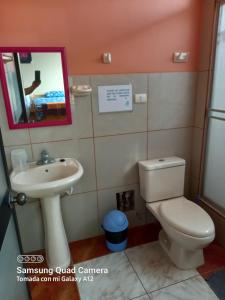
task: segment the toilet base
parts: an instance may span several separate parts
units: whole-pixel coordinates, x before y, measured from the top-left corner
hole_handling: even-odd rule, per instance
[[[161,230],[159,234],[159,241],[161,246],[171,260],[176,266],[177,268],[185,270],[196,268],[203,264],[204,264],[204,260],[203,251],[202,249],[198,249],[193,251],[187,250],[181,247],[180,245],[169,239],[164,230]]]

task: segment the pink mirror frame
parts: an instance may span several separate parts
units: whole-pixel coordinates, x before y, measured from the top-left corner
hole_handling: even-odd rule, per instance
[[[70,102],[70,97],[68,77],[65,49],[64,47],[0,47],[0,78],[5,105],[9,128],[12,129],[35,128],[33,127],[59,126],[72,124],[72,120]],[[6,78],[4,68],[2,56],[1,54],[5,52],[61,52],[61,57],[63,74],[64,82],[65,100],[66,112],[66,116],[65,120],[53,121],[45,121],[38,123],[27,123],[15,124],[13,119],[12,108],[11,108],[9,95]]]

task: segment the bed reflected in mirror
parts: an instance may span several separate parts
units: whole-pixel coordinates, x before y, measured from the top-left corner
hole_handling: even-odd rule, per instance
[[[64,52],[62,48],[52,49],[29,48],[29,50],[24,48],[16,49],[1,48],[1,60],[2,84],[8,119],[10,128],[17,128],[62,125],[71,123],[70,105],[69,96],[69,91]]]

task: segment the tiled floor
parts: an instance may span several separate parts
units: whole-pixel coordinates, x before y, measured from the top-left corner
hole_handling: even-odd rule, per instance
[[[130,261],[133,260],[133,264],[131,266],[138,270],[133,270],[136,276],[140,276],[145,286],[144,291],[148,286],[148,279],[145,283],[145,274],[150,270],[145,266],[149,263],[156,272],[152,278],[157,274],[157,281],[153,281],[155,288],[159,286],[158,280],[164,286],[161,291],[153,292],[151,288],[150,295],[153,299],[161,300],[162,299],[180,299],[179,297],[174,298],[173,293],[176,290],[172,287],[176,287],[178,296],[181,290],[189,291],[191,283],[189,275],[193,276],[189,273],[180,271],[179,276],[174,272],[174,267],[167,264],[164,257],[164,264],[159,268],[160,256],[162,249],[155,251],[154,259],[145,258],[145,254],[149,246],[147,243],[157,241],[160,228],[159,223],[155,223],[133,228],[129,231],[128,248],[123,256],[122,260],[127,259],[130,266]],[[31,285],[32,300],[78,300],[80,299],[77,286],[74,282],[56,282],[52,283],[46,282],[33,282]],[[83,262],[106,255],[110,253],[105,246],[105,240],[103,236],[99,236],[85,240],[71,243],[70,246],[73,262],[77,264]],[[208,278],[212,273],[225,266],[225,249],[214,243],[205,249],[204,248],[205,260],[205,264],[198,269],[199,273],[205,278]],[[185,298],[185,300],[202,300],[199,296],[195,298],[190,292],[191,298]],[[141,267],[138,268],[138,261],[142,264],[144,263],[145,268],[141,275]],[[141,300],[149,300],[149,296],[142,296],[134,299]],[[130,248],[138,245],[141,245],[139,254],[135,255],[137,251],[136,248]],[[162,278],[159,274],[158,269],[159,269],[167,275]],[[204,286],[200,287],[203,291],[206,286],[204,281],[200,280]],[[196,272],[193,275],[197,286],[197,281]],[[188,279],[179,284],[178,282],[187,278]],[[204,300],[208,300],[212,298],[203,297]],[[162,298],[163,296],[166,292],[167,298]],[[38,252],[37,254],[43,254],[43,252]],[[121,271],[121,266],[117,268]],[[139,290],[138,285],[135,290]],[[80,300],[90,300],[84,298]],[[155,248],[157,249],[157,244],[155,244]],[[46,267],[44,263],[42,267]],[[178,283],[174,283],[170,284],[174,281]],[[166,286],[171,284],[168,288]],[[110,300],[115,300],[111,298]]]
[[[214,300],[218,299],[209,287],[205,281],[196,270],[190,270],[186,271],[178,270],[169,260],[161,248],[158,242],[153,242],[143,245],[128,249],[124,252],[112,254],[97,258],[75,265],[77,270],[76,276],[82,280],[78,284],[81,300],[120,300],[135,299],[139,300],[150,299],[162,300],[179,299],[188,299],[193,300],[197,299]],[[109,274],[93,274],[93,282],[82,281],[88,275],[78,272],[80,266],[88,269],[97,268],[108,268]]]
[[[53,282],[55,283],[47,282],[30,282],[30,287],[32,296],[32,300],[80,300],[79,294],[76,283],[72,282]],[[101,256],[111,253],[106,247],[105,244],[105,240],[104,236],[98,236],[96,237],[70,243],[70,249],[73,263],[77,263]],[[151,224],[145,225],[130,229],[128,233],[128,247],[131,247],[142,244],[157,240],[158,236],[161,226],[157,223],[153,223]],[[44,255],[44,251],[39,251],[32,254],[40,254]],[[38,267],[47,267],[45,262]],[[28,265],[28,267],[33,267],[32,265]]]

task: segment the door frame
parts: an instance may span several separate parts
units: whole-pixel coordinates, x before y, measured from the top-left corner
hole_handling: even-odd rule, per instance
[[[211,104],[212,98],[212,91],[214,75],[215,64],[216,52],[216,45],[218,29],[219,17],[220,9],[221,5],[225,4],[225,0],[216,0],[215,3],[213,22],[212,34],[211,47],[210,60],[208,73],[206,98],[205,111],[204,123],[203,132],[203,140],[201,149],[200,168],[199,181],[197,190],[199,199],[207,206],[209,207],[217,213],[224,218],[224,214],[214,205],[211,205],[212,201],[205,196],[203,196],[203,187],[205,168],[205,162],[207,147],[207,140],[209,125],[209,119],[208,115],[210,110],[209,108]]]
[[[2,247],[8,227],[11,218],[13,218],[18,243],[20,254],[24,254],[21,237],[19,230],[19,226],[14,204],[10,205],[9,200],[11,196],[11,187],[7,163],[2,136],[1,131],[1,127],[0,130],[0,149],[3,161],[3,165],[6,179],[6,181],[8,188],[6,193],[0,206],[0,252]],[[30,300],[32,299],[30,287],[28,281],[26,281],[26,287],[28,295],[28,297]],[[25,266],[22,263],[23,267]]]
[[[0,149],[3,161],[3,165],[6,179],[6,183],[8,187],[6,193],[0,206],[0,252],[2,247],[2,246],[5,236],[8,226],[10,219],[13,213],[13,209],[9,207],[9,201],[11,186],[9,178],[9,174],[7,164],[6,158],[4,150],[4,146],[1,132],[0,130]]]

